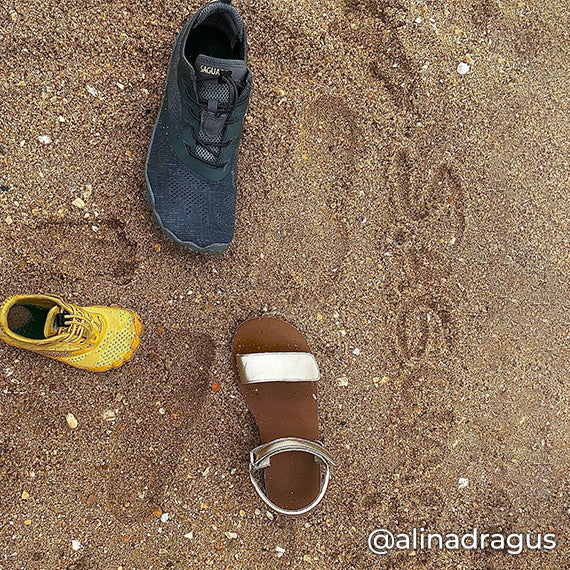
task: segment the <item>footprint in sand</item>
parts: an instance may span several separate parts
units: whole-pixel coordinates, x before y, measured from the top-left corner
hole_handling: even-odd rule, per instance
[[[413,161],[408,151],[400,150],[395,155],[390,173],[398,215],[413,222],[420,222],[426,226],[426,237],[428,241],[458,246],[461,241],[465,230],[465,196],[460,179],[451,166],[442,162],[433,168],[430,174],[422,178],[418,172],[421,168],[419,161]]]
[[[308,104],[302,118],[296,155],[296,165],[305,175],[309,176],[308,183],[316,183],[321,186],[328,184],[339,185],[339,175],[344,178],[346,182],[350,183],[354,168],[356,153],[359,143],[360,135],[357,116],[347,105],[343,97],[332,95],[322,95]]]
[[[38,274],[47,274],[64,280],[69,279],[74,281],[81,279],[92,281],[102,279],[121,285],[127,285],[133,278],[138,265],[136,258],[137,244],[127,237],[123,223],[115,219],[99,220],[94,222],[45,220],[38,222],[37,226],[24,234],[8,236],[9,241],[13,246],[8,260],[14,267],[14,271],[21,270],[32,271]]]
[[[252,258],[256,260],[252,273],[261,288],[287,304],[297,301],[305,294],[328,294],[339,277],[348,250],[347,207],[355,175],[355,160],[359,147],[359,132],[355,115],[340,97],[325,95],[317,98],[307,105],[300,119],[297,143],[293,153],[289,184],[270,194],[267,201],[259,206],[262,210],[259,214],[265,226],[262,256],[254,243],[250,248]],[[272,275],[271,281],[264,279],[268,275]]]
[[[151,515],[154,509],[159,508],[165,491],[175,471],[180,456],[191,443],[190,430],[202,407],[209,380],[209,370],[213,359],[214,349],[212,341],[204,335],[195,335],[183,330],[170,330],[156,335],[155,346],[149,346],[133,365],[137,369],[132,369],[125,386],[120,386],[122,408],[117,415],[113,448],[109,464],[109,472],[106,484],[108,506],[117,519],[127,524],[139,521]]]
[[[336,280],[348,249],[348,232],[345,218],[346,206],[354,179],[355,158],[359,143],[359,132],[355,115],[340,97],[323,95],[308,104],[301,120],[298,143],[294,156],[294,169],[290,187],[278,198],[281,204],[286,202],[290,207],[280,208],[282,215],[275,221],[272,242],[275,247],[272,257],[283,272],[287,273],[294,283],[306,289],[326,286]]]

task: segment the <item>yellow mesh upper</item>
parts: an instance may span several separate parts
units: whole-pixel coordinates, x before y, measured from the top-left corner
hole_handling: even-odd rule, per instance
[[[73,365],[80,366],[87,364],[91,370],[117,366],[130,356],[138,343],[140,324],[133,313],[123,309],[96,307],[87,307],[86,311],[100,315],[106,321],[107,329],[103,337],[93,350],[83,355],[61,359]]]
[[[78,307],[65,302],[58,297],[41,295],[29,296],[25,295],[11,298],[0,307],[0,338],[13,345],[33,351],[80,368],[96,371],[101,371],[118,366],[130,358],[139,344],[142,327],[136,314],[124,309],[98,306],[88,307]],[[23,301],[40,305],[49,301],[52,305],[55,301],[69,316],[67,320],[70,324],[68,328],[60,328],[54,337],[43,340],[24,339],[11,333],[6,324],[6,315],[11,303],[16,301]]]

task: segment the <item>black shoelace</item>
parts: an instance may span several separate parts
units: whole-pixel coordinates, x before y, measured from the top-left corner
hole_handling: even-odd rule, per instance
[[[238,86],[232,76],[231,71],[221,70],[218,78],[200,77],[196,77],[197,93],[201,92],[197,85],[209,81],[217,81],[218,83],[227,85],[229,91],[229,95],[227,103],[223,103],[217,102],[216,117],[220,118],[225,115],[224,128],[229,124],[232,124],[238,121],[240,117],[233,119],[229,119],[237,105],[238,93]],[[197,147],[199,146],[203,148],[217,160],[220,150],[232,144],[233,139],[226,141],[215,142],[207,141],[203,138],[193,125],[191,125],[191,131]],[[186,146],[187,152],[194,158],[209,166],[217,169],[225,167],[228,162],[217,164],[198,156],[187,144]],[[208,110],[208,100],[194,97],[188,88],[186,91],[191,102],[199,107],[203,113]],[[200,125],[201,116],[197,116],[194,112],[192,106],[190,106],[190,112],[195,121]]]

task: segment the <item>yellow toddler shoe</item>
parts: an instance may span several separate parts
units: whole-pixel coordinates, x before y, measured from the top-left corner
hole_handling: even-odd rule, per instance
[[[12,297],[5,301],[0,310],[0,339],[13,346],[30,350],[77,367],[93,371],[104,371],[119,366],[131,358],[140,341],[142,326],[136,313],[124,309],[98,306],[80,307],[65,302],[58,297],[49,295],[20,295]]]

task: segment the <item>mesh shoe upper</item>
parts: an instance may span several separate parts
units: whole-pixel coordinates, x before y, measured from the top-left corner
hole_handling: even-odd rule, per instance
[[[226,250],[233,237],[236,191],[236,169],[238,148],[252,81],[246,62],[246,38],[243,23],[235,9],[225,2],[211,2],[200,10],[185,26],[176,40],[169,66],[166,91],[154,130],[147,158],[146,175],[149,198],[160,225],[172,239],[195,250],[214,253]]]

